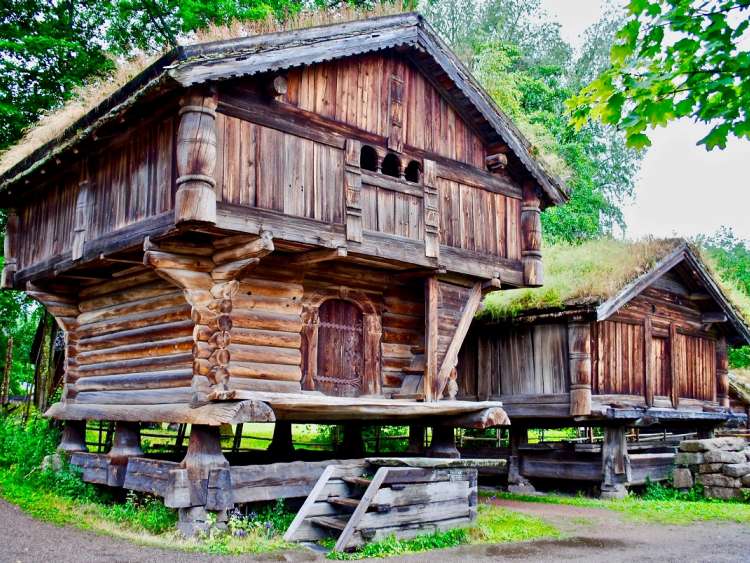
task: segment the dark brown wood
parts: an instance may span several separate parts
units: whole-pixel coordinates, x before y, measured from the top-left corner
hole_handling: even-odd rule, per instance
[[[543,282],[543,275],[541,255],[541,245],[542,241],[540,208],[541,200],[538,188],[534,184],[527,182],[523,188],[523,201],[521,209],[522,257],[524,272],[524,284],[530,286],[541,286]]]
[[[63,427],[62,435],[58,450],[69,453],[78,452],[87,452],[86,439],[86,420],[66,420]]]
[[[568,352],[570,376],[570,415],[575,416],[584,416],[591,413],[591,384],[592,380],[591,357],[591,322],[569,322],[568,327]]]
[[[292,434],[292,425],[287,422],[279,421],[274,424],[274,430],[272,440],[267,450],[273,454],[274,458],[282,460],[289,459],[294,455],[294,450]]]
[[[669,367],[671,387],[670,394],[673,408],[679,408],[680,394],[680,374],[677,368],[677,334],[676,325],[673,321],[669,326],[669,344],[670,356]]]
[[[7,217],[6,222],[6,227],[4,239],[4,263],[2,273],[2,278],[0,281],[0,287],[5,288],[10,288],[14,287],[14,276],[18,268],[17,254],[18,250],[19,230],[19,218],[15,209],[8,209],[6,212]]]
[[[455,437],[455,429],[451,426],[434,426],[432,429],[432,437],[430,445],[426,452],[427,457],[450,458],[460,458],[460,454],[456,446]]]
[[[716,370],[716,400],[721,407],[729,408],[729,384],[728,369],[729,367],[727,349],[726,338],[721,336],[717,339],[716,346],[716,356],[715,360]]]
[[[436,276],[431,276],[425,279],[425,288],[424,292],[425,304],[425,335],[424,339],[425,359],[424,382],[423,386],[426,400],[431,402],[440,398],[437,392],[438,376],[438,338],[439,332],[438,321],[438,307],[439,291],[438,280]]]

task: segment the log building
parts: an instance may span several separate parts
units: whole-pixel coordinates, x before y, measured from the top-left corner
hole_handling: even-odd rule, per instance
[[[633,243],[597,242],[550,251],[555,267],[547,277],[548,286],[537,289],[512,291],[488,297],[487,309],[495,309],[500,319],[494,321],[489,314],[474,325],[458,357],[458,399],[502,401],[511,421],[510,482],[524,488],[529,478],[568,479],[601,482],[603,491],[621,495],[624,484],[640,484],[665,477],[672,463],[672,449],[662,449],[643,455],[637,447],[628,452],[625,436],[629,427],[690,428],[707,432],[734,416],[730,408],[727,347],[750,343],[750,331],[739,310],[726,296],[696,251],[680,240]],[[598,427],[605,429],[602,449],[593,448],[588,444],[532,447],[527,445],[527,428]]]
[[[277,430],[295,422],[410,423],[435,426],[433,447],[451,439],[453,426],[485,427],[508,423],[499,400],[457,399],[456,369],[458,354],[483,294],[490,289],[537,286],[542,283],[540,210],[566,200],[561,184],[539,165],[525,139],[418,14],[407,14],[183,47],[165,55],[51,141],[1,173],[0,204],[9,212],[2,287],[24,290],[43,304],[66,333],[65,382],[62,398],[46,415],[66,421],[63,449],[82,450],[83,420],[116,421],[113,451],[104,459],[87,458],[91,470],[107,483],[122,485],[131,473],[155,476],[144,486],[132,475],[129,484],[157,490],[161,473],[139,455],[139,422],[192,423],[184,490],[171,477],[170,506],[222,509],[235,503],[228,473],[208,474],[227,465],[218,444],[218,424],[276,420]]]

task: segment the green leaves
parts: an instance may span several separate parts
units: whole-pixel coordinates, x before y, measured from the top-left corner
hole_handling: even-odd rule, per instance
[[[617,42],[611,49],[610,66],[568,103],[571,121],[579,129],[591,118],[622,128],[626,134],[629,146],[636,148],[649,146],[647,128],[666,124],[675,119],[689,117],[713,126],[708,135],[699,141],[708,150],[725,148],[729,137],[748,138],[750,115],[750,0],[707,0],[699,3],[688,0],[632,0],[627,7],[631,15],[617,34]]]

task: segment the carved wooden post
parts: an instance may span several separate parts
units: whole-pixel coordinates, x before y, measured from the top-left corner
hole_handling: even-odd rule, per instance
[[[413,424],[409,426],[409,443],[406,451],[411,454],[420,455],[424,453],[425,430],[425,426]]]
[[[180,102],[180,120],[176,149],[177,171],[175,205],[175,223],[188,222],[216,223],[216,202],[214,170],[216,161],[217,141],[215,123],[217,101],[215,95],[197,88],[188,91]]]
[[[135,456],[142,456],[143,452],[140,445],[140,423],[124,422],[115,422],[115,430],[112,448],[108,453],[109,462],[107,482],[109,486],[119,487],[123,486],[125,480],[128,458]]]
[[[423,202],[425,249],[425,256],[433,258],[439,258],[440,248],[440,234],[439,195],[437,185],[437,180],[435,166],[435,162],[430,160],[425,159],[423,162]]]
[[[569,322],[568,327],[568,356],[570,376],[570,415],[575,416],[582,416],[591,414],[591,391],[592,375],[591,352],[591,324],[587,322]]]
[[[302,336],[302,349],[305,355],[303,362],[304,369],[301,386],[303,390],[315,390],[315,383],[314,379],[317,373],[317,359],[318,354],[317,349],[319,325],[319,312],[318,308],[305,304],[303,309],[302,318],[303,325]]]
[[[17,260],[16,258],[18,234],[18,216],[15,209],[7,209],[7,215],[6,232],[4,242],[4,265],[0,282],[1,288],[13,288],[14,276],[17,269]]]
[[[541,245],[542,239],[540,211],[540,198],[538,189],[532,182],[526,182],[523,187],[523,199],[521,211],[522,251],[523,274],[524,284],[531,287],[541,286],[543,282],[543,268],[541,256]]]
[[[363,380],[364,385],[363,390],[364,394],[376,395],[380,394],[380,353],[382,333],[382,327],[380,315],[376,314],[365,314],[363,318],[364,336],[365,349],[364,350],[364,372],[365,376]]]
[[[345,156],[345,194],[346,216],[346,240],[356,242],[362,242],[362,218],[361,195],[362,184],[360,163],[361,143],[358,141],[349,139],[346,141]]]
[[[727,345],[725,336],[720,336],[716,342],[716,399],[719,405],[729,409],[729,390],[728,367],[728,362]]]
[[[601,486],[601,497],[605,499],[620,498],[627,496],[626,484],[631,481],[631,470],[629,457],[627,453],[627,443],[626,438],[627,428],[622,426],[604,428],[604,439],[602,445],[602,462],[603,480]]]
[[[452,458],[457,459],[461,456],[456,446],[455,437],[455,429],[451,426],[432,426],[432,437],[430,445],[426,452],[427,457]]]
[[[399,76],[391,75],[390,80],[388,105],[389,111],[389,118],[388,140],[387,145],[388,149],[398,152],[403,151],[402,127],[403,129],[403,100],[404,82]]]
[[[90,181],[84,180],[79,183],[79,189],[77,197],[75,215],[73,238],[71,248],[71,260],[77,260],[82,258],[87,234],[89,219]]]
[[[69,420],[64,422],[64,425],[60,443],[57,449],[59,451],[71,453],[76,452],[87,452],[88,450],[85,442],[86,426],[86,421],[75,421]]]
[[[425,368],[423,380],[423,388],[426,401],[432,401],[440,399],[436,394],[435,387],[437,383],[438,375],[438,297],[439,288],[437,276],[431,276],[425,279]]]
[[[680,380],[680,372],[677,367],[677,352],[678,338],[676,324],[674,323],[670,323],[669,332],[669,350],[670,360],[669,365],[670,369],[671,395],[672,405],[676,410],[679,406]]]

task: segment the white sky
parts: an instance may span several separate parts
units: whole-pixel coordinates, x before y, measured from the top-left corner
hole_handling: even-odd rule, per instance
[[[636,184],[635,201],[624,210],[628,227],[626,236],[635,238],[650,234],[661,236],[690,236],[700,233],[712,233],[723,225],[731,226],[739,236],[750,239],[750,142],[732,140],[724,151],[716,149],[710,152],[695,144],[708,130],[705,126],[684,120],[649,132],[653,144],[646,154]],[[574,45],[580,44],[580,34],[600,17],[602,6],[611,0],[542,0],[543,7],[561,23],[563,37]]]

